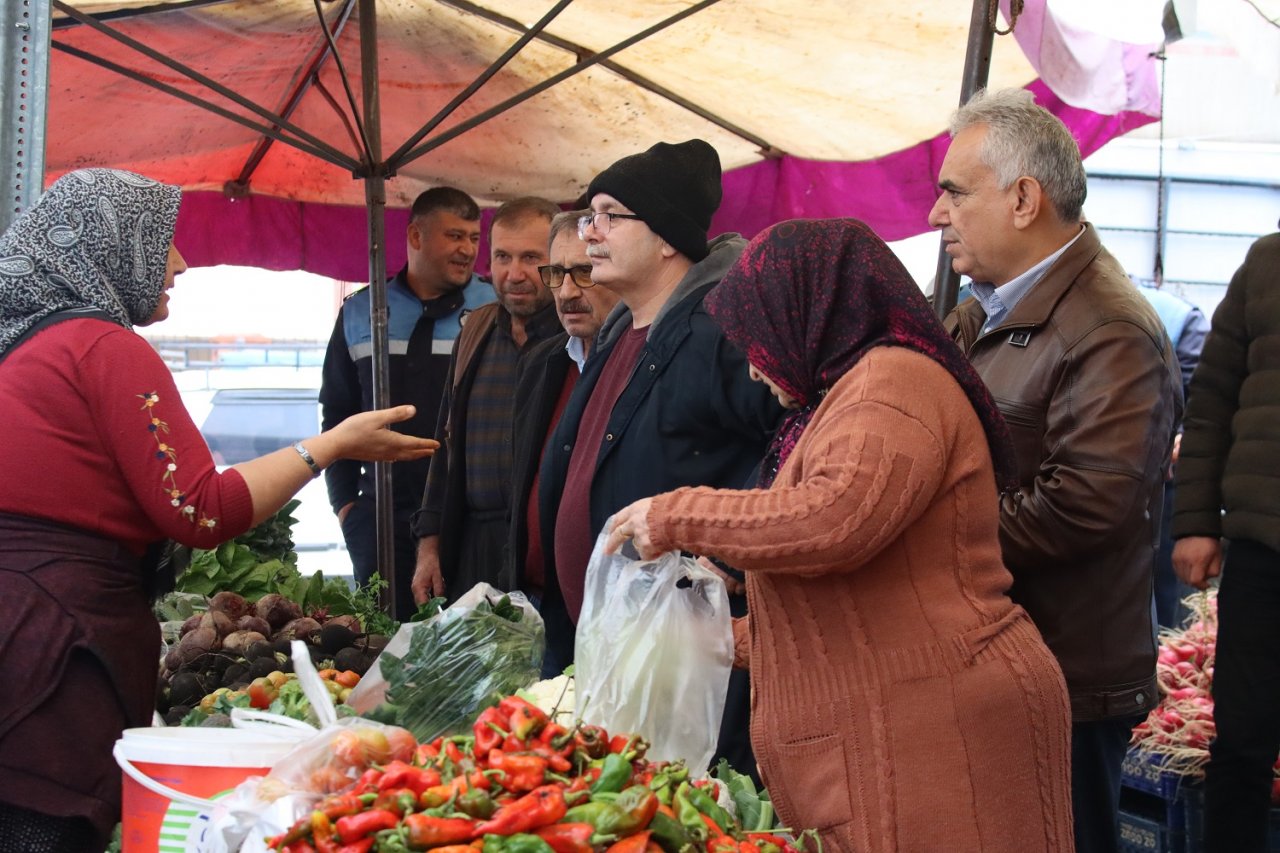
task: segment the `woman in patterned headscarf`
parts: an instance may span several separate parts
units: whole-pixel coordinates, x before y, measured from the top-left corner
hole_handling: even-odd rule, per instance
[[[120,814],[120,775],[110,751],[124,728],[151,723],[161,634],[149,608],[143,556],[153,544],[170,538],[192,547],[211,548],[271,516],[320,469],[336,459],[399,460],[428,456],[437,444],[382,428],[413,415],[409,406],[355,416],[321,435],[219,473],[160,356],[131,328],[166,318],[169,287],[186,265],[172,244],[181,191],[128,172],[90,168],[61,177],[0,239],[0,484],[0,698],[0,851],[100,851]]]
[[[999,556],[997,483],[1010,485],[1015,465],[1006,428],[991,397],[892,252],[862,222],[836,220],[785,222],[758,236],[705,303],[708,311],[747,356],[753,377],[767,384],[790,413],[765,458],[761,489],[742,491],[685,488],[628,506],[611,523],[610,550],[630,536],[646,559],[675,548],[719,558],[746,572],[750,616],[735,625],[736,656],[752,670],[754,752],[781,819],[791,828],[817,827],[828,850],[1070,851],[1073,847],[1069,778],[1069,716],[1066,688],[1056,663],[1029,618],[1007,595],[1012,581]]]

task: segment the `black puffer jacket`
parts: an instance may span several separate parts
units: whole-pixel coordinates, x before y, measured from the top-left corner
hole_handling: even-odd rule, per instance
[[[1224,298],[1213,316],[1212,327],[1191,383],[1177,475],[1173,533],[1175,539],[1192,535],[1254,540],[1274,550],[1280,550],[1280,360],[1280,232],[1256,240],[1228,287]]]

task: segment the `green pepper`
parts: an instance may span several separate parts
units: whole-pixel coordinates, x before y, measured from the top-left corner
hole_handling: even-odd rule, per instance
[[[674,796],[672,805],[676,813],[679,823],[696,842],[705,842],[709,834],[708,828],[703,820],[700,812],[689,801],[686,795],[687,783],[683,783],[677,790]]]
[[[692,837],[678,821],[659,810],[654,816],[648,827],[652,833],[651,838],[663,849],[664,853],[689,853],[693,843]]]
[[[591,795],[606,792],[621,792],[630,780],[632,773],[632,764],[619,754],[611,753],[603,759],[600,775],[590,788]]]
[[[569,810],[563,819],[564,822],[589,823],[594,827],[597,834],[604,835],[625,836],[635,830],[635,822],[628,812],[614,803],[592,801]]]
[[[493,815],[497,807],[489,793],[483,789],[471,788],[458,797],[456,804],[457,810],[475,819],[487,819]]]
[[[684,792],[686,799],[700,812],[713,820],[723,833],[731,835],[736,829],[732,816],[722,807],[706,792],[686,782],[681,784],[679,790]]]
[[[502,853],[554,853],[553,848],[543,839],[536,835],[525,833],[520,833],[506,837],[502,840],[501,847]],[[489,853],[489,840],[486,836],[484,853]]]

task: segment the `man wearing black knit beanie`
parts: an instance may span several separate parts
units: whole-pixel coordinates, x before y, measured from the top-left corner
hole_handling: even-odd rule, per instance
[[[546,576],[543,616],[547,625],[548,657],[561,667],[572,661],[574,630],[582,603],[586,569],[595,539],[611,514],[632,502],[683,486],[747,487],[783,412],[766,387],[750,380],[745,356],[726,341],[701,304],[745,248],[746,241],[734,233],[708,240],[708,232],[722,196],[720,158],[709,143],[696,139],[676,144],[662,143],[613,163],[591,181],[587,194],[592,212],[579,220],[579,236],[586,241],[594,282],[612,289],[622,300],[606,320],[544,454],[540,475],[539,504]],[[730,685],[719,750],[740,772],[755,773],[747,726],[749,696],[745,672],[736,672]],[[730,579],[731,603],[736,616],[746,612],[740,581]]]

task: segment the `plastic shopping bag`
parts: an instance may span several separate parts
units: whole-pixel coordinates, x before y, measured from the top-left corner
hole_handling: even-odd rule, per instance
[[[576,632],[575,674],[578,717],[612,731],[640,734],[652,741],[648,756],[656,760],[685,759],[694,776],[706,770],[716,747],[733,657],[731,618],[726,590],[722,579],[678,552],[670,552],[653,561],[640,561],[629,541],[616,555],[603,555],[604,533],[598,538],[586,573],[584,601]]]
[[[420,742],[427,742],[438,736],[468,730],[479,711],[539,679],[545,643],[545,631],[541,617],[521,592],[504,594],[486,583],[479,583],[450,607],[426,621],[403,624],[348,698],[347,703],[360,714],[409,729]]]

